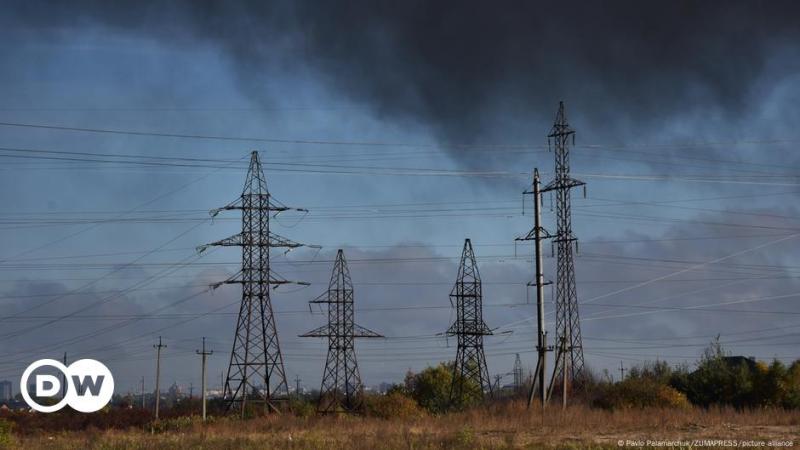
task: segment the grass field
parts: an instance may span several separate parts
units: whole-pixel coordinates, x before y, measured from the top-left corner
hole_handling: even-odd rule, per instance
[[[365,417],[300,417],[284,415],[244,420],[216,418],[205,424],[196,418],[187,417],[165,420],[147,430],[140,429],[26,434],[14,432],[7,443],[8,448],[40,448],[63,449],[86,448],[117,449],[173,449],[182,448],[205,449],[430,449],[577,448],[619,448],[619,441],[632,441],[623,447],[640,448],[639,441],[655,440],[690,441],[699,439],[733,441],[740,447],[748,441],[762,441],[765,445],[791,442],[792,447],[800,445],[800,412],[774,409],[740,412],[730,409],[644,409],[612,411],[574,406],[565,411],[553,407],[543,415],[539,409],[528,411],[521,402],[439,416],[389,420]],[[690,448],[723,447],[723,442],[702,442]]]

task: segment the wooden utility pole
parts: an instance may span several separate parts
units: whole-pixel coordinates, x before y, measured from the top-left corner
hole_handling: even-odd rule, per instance
[[[202,408],[202,417],[204,422],[206,419],[206,411],[207,413],[206,404],[207,397],[206,392],[206,369],[207,357],[213,353],[213,351],[207,351],[205,344],[205,337],[202,337],[202,349],[195,352],[201,356],[202,361],[201,366],[202,366],[201,370]]]

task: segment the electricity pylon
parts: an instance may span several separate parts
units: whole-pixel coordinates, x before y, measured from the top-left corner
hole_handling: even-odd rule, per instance
[[[542,409],[547,403],[547,394],[545,390],[546,356],[547,352],[553,349],[547,345],[547,334],[544,321],[544,286],[551,283],[544,281],[543,270],[542,241],[552,237],[541,225],[541,199],[540,180],[538,169],[534,169],[532,190],[523,192],[523,195],[532,194],[534,199],[534,227],[527,235],[515,240],[522,241],[533,240],[535,253],[535,280],[537,307],[537,363],[528,398],[529,409],[537,392],[540,398]]]
[[[288,388],[271,301],[270,288],[279,285],[291,283],[305,285],[309,283],[284,280],[270,269],[270,249],[277,247],[292,249],[303,245],[270,232],[270,216],[288,210],[307,211],[303,209],[290,208],[278,202],[270,196],[257,151],[253,150],[243,191],[239,198],[226,206],[211,211],[212,217],[225,210],[240,210],[242,215],[242,232],[233,236],[198,248],[202,252],[207,246],[237,246],[242,248],[242,269],[225,281],[212,285],[216,288],[223,284],[242,284],[242,297],[227,375],[224,385],[224,398],[228,412],[236,410],[244,417],[248,404],[263,405],[263,412],[278,411],[275,401],[288,398]]]
[[[559,343],[553,375],[550,384],[550,391],[557,374],[560,370],[563,389],[562,402],[566,405],[567,385],[571,382],[577,386],[581,386],[583,381],[584,360],[579,315],[573,255],[573,243],[577,251],[577,238],[573,235],[571,223],[571,189],[586,184],[570,176],[569,152],[570,139],[574,143],[575,132],[568,124],[563,102],[559,102],[559,107],[554,124],[548,136],[548,142],[553,139],[555,150],[555,178],[543,188],[542,192],[556,191],[556,201],[557,229],[554,239],[557,250],[557,262],[555,296],[556,312],[556,336]]]
[[[334,413],[357,413],[363,411],[363,387],[360,377],[354,346],[355,338],[379,338],[384,336],[356,324],[354,320],[354,291],[348,266],[343,253],[339,248],[332,273],[328,290],[308,303],[313,304],[328,304],[328,324],[301,335],[299,337],[328,337],[328,352],[321,385],[318,412],[323,414]]]
[[[522,387],[523,383],[524,372],[522,363],[519,352],[517,353],[515,359],[514,365],[512,370],[514,379],[514,388],[518,391]]]
[[[450,394],[450,404],[457,407],[462,401],[466,404],[483,400],[485,392],[493,394],[483,347],[483,336],[494,334],[483,321],[482,310],[482,290],[481,281],[470,239],[466,239],[464,245],[456,282],[450,294],[451,306],[454,300],[457,313],[457,319],[446,332],[446,336],[457,336],[458,341],[457,354],[453,372]]]

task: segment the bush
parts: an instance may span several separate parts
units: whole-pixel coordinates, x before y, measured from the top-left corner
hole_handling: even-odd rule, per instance
[[[15,424],[4,419],[0,418],[0,448],[3,448],[11,446],[13,442],[12,430]]]
[[[88,414],[78,412],[71,409],[66,408],[55,413],[45,414],[23,411],[0,411],[0,420],[5,420],[14,424],[17,433],[26,435],[44,431],[50,432],[84,430],[92,428],[103,430],[108,429],[120,429],[135,428],[144,429],[152,419],[150,412],[141,409],[111,408]]]
[[[202,419],[198,416],[177,416],[153,422],[151,430],[156,433],[173,432],[177,432],[189,430],[197,424],[202,423]]]
[[[624,409],[653,407],[658,408],[689,408],[689,402],[684,394],[654,378],[631,377],[623,381],[615,384],[608,384],[601,388],[598,396],[595,400],[595,405],[607,409]]]
[[[400,392],[390,392],[385,395],[371,395],[365,396],[365,402],[366,410],[368,415],[385,419],[403,419],[424,417],[425,413],[419,406],[415,400]]]
[[[417,374],[407,373],[403,391],[413,398],[421,407],[435,414],[441,414],[453,409],[459,409],[471,406],[480,398],[481,387],[469,382],[465,382],[464,389],[458,398],[450,398],[453,381],[453,362],[449,363],[441,363],[434,367],[429,367]]]
[[[615,399],[619,396],[626,397],[636,395],[625,390],[635,390],[639,389],[632,380],[638,380],[645,385],[654,383],[658,385],[666,385],[683,394],[693,404],[704,407],[717,406],[732,406],[738,409],[767,407],[800,408],[800,360],[796,361],[787,368],[782,362],[775,360],[771,364],[740,356],[732,356],[723,350],[719,339],[715,339],[705,351],[696,369],[690,372],[686,366],[670,367],[665,362],[646,363],[641,366],[631,368],[628,379],[620,386],[611,388],[602,386],[598,389],[601,393],[597,403],[612,407],[620,402],[624,404],[637,402]],[[669,395],[663,391],[661,395]]]
[[[764,390],[759,391],[756,382],[756,363],[746,358],[738,357],[732,357],[724,352],[718,338],[706,349],[697,369],[687,376],[686,395],[692,403],[705,407],[713,405],[730,405],[738,408],[758,406],[765,400]]]
[[[308,417],[313,416],[316,412],[317,407],[315,403],[309,399],[301,397],[295,397],[290,400],[289,407],[293,414],[300,417]]]

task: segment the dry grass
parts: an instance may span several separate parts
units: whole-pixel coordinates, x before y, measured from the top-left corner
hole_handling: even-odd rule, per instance
[[[543,415],[538,409],[527,411],[522,403],[511,403],[490,408],[436,417],[391,420],[357,417],[321,417],[301,418],[287,415],[266,417],[244,421],[224,418],[204,424],[196,420],[183,419],[161,425],[162,430],[153,432],[112,430],[33,436],[17,436],[11,448],[36,448],[169,449],[173,448],[218,449],[280,448],[295,449],[385,449],[616,448],[619,440],[649,439],[680,440],[703,439],[748,440],[797,440],[800,435],[800,411],[766,410],[739,412],[729,409],[702,410],[693,408],[682,409],[609,411],[575,406],[565,411],[553,407]]]

